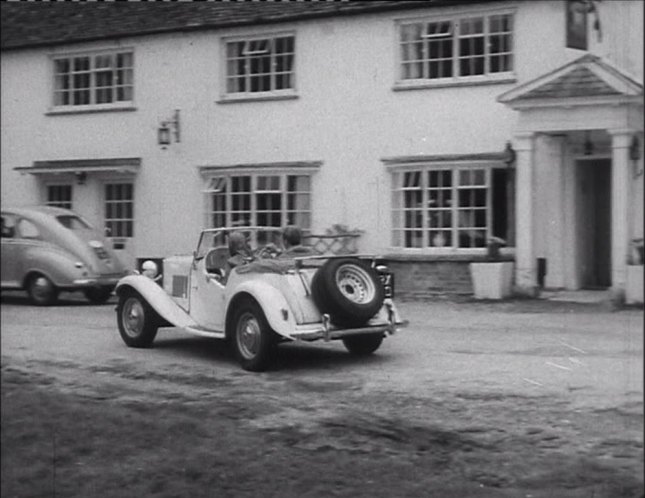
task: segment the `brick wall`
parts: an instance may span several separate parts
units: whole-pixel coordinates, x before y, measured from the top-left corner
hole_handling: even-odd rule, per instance
[[[426,258],[420,258],[391,256],[386,258],[388,266],[395,276],[395,297],[421,297],[443,295],[473,295],[473,286],[469,266],[470,262],[487,260],[486,257],[443,257],[430,259]],[[512,257],[505,256],[503,260],[512,260]]]

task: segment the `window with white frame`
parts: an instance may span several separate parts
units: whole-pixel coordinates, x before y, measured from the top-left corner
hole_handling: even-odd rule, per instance
[[[472,16],[461,16],[457,18],[409,22],[400,23],[400,81],[416,80],[434,80],[462,78],[513,72],[513,15],[509,13]]]
[[[311,179],[309,174],[297,173],[262,173],[244,174],[230,173],[210,177],[205,191],[207,207],[206,227],[213,228],[228,226],[261,226],[282,227],[288,225],[297,225],[307,232],[311,226]]]
[[[512,216],[509,212],[509,199],[512,194],[512,179],[507,168],[477,165],[467,166],[430,165],[422,167],[407,168],[393,172],[392,243],[394,247],[407,248],[460,250],[486,247],[488,239],[493,236],[503,238],[510,244]]]
[[[113,238],[128,238],[133,237],[134,211],[134,187],[132,183],[126,182],[117,182],[105,184],[105,223],[106,233]]]
[[[46,205],[68,209],[72,209],[72,184],[58,184],[56,185],[47,185],[47,192]]]
[[[133,101],[134,84],[133,75],[133,51],[115,51],[59,57],[53,58],[54,72],[54,90],[53,101],[55,107],[96,106],[104,105],[111,106],[127,104]]]
[[[230,96],[241,96],[263,94],[270,94],[293,93],[295,86],[294,60],[295,54],[295,37],[291,35],[256,37],[239,40],[226,41],[226,94]]]

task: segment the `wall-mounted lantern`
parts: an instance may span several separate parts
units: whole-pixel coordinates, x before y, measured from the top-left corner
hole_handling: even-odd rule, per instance
[[[81,171],[75,173],[75,177],[76,179],[77,185],[84,185],[86,182],[87,177],[87,173],[83,171]]]
[[[173,133],[175,142],[180,142],[180,117],[179,110],[175,110],[172,119],[163,121],[158,128],[158,144],[165,148],[167,146],[171,144]]]
[[[639,168],[639,161],[641,157],[640,143],[637,136],[635,134],[632,138],[632,141],[629,148],[629,156],[633,163],[633,174],[635,178],[639,176],[643,173],[643,170]]]
[[[514,164],[516,159],[516,153],[512,146],[511,142],[509,140],[506,144],[503,154],[503,162],[506,164],[507,168],[511,168]]]

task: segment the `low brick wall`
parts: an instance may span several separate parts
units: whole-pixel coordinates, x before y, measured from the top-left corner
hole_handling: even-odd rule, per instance
[[[471,262],[487,260],[483,257],[445,257],[433,258],[427,257],[419,258],[399,256],[386,256],[388,266],[395,276],[395,296],[411,298],[418,297],[429,297],[441,295],[473,295],[473,286],[469,266]],[[503,258],[508,261],[513,258]]]

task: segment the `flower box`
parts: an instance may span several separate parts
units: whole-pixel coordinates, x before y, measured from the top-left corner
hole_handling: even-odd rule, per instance
[[[476,299],[503,299],[510,296],[512,292],[512,286],[514,262],[480,262],[478,263],[470,263],[470,269],[473,286],[474,295]]]

